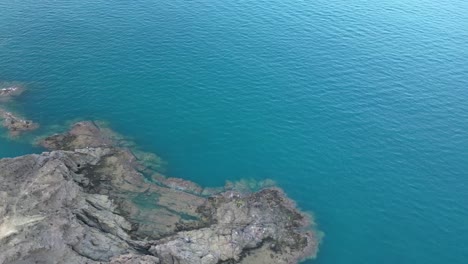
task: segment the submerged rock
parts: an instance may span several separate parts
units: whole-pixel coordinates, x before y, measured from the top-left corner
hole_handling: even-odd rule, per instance
[[[112,263],[116,264],[145,263],[202,263],[206,264],[225,263],[296,263],[303,258],[316,256],[320,236],[311,227],[309,217],[300,212],[281,190],[276,188],[266,188],[254,193],[237,192],[233,189],[206,197],[201,195],[202,188],[188,181],[172,178],[159,177],[162,184],[155,184],[141,175],[137,157],[128,149],[116,147],[112,137],[103,129],[91,122],[79,122],[69,132],[44,139],[41,144],[51,150],[38,155],[29,155],[11,159],[0,159],[0,253],[0,263]]]
[[[23,119],[12,113],[4,110],[0,108],[0,119],[3,119],[2,125],[9,131],[10,135],[11,136],[15,137],[27,131],[31,131],[36,129],[40,126],[38,124],[30,120]]]
[[[10,136],[15,137],[27,131],[31,131],[36,129],[40,126],[38,124],[30,120],[26,120],[11,112],[7,111],[0,106],[0,120],[2,120],[2,126],[6,128],[9,132]],[[0,88],[0,103],[8,101],[12,98],[20,95],[24,92],[24,88],[21,86],[9,86],[4,88]]]
[[[24,88],[20,86],[8,86],[10,87],[0,88],[0,101],[5,101],[12,98],[13,97],[21,95],[24,91]]]

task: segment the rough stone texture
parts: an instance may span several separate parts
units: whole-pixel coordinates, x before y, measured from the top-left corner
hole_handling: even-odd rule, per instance
[[[141,255],[128,254],[124,255],[121,255],[117,257],[112,258],[110,262],[112,264],[147,264],[160,263],[160,260],[156,257],[148,255]]]
[[[104,147],[112,145],[112,135],[108,133],[102,133],[106,131],[102,131],[94,122],[80,122],[72,126],[71,130],[63,134],[56,134],[46,138],[40,142],[42,146],[48,149],[73,150],[81,148],[100,147]]]
[[[160,176],[144,177],[137,157],[128,149],[117,147],[113,137],[92,122],[81,122],[72,127],[71,132],[46,138],[41,144],[52,150],[38,155],[29,155],[17,158],[0,160],[0,263],[103,263],[126,264],[175,263],[295,263],[304,257],[315,256],[319,240],[316,232],[310,228],[308,217],[296,210],[294,205],[280,189],[267,188],[254,193],[238,192],[231,190],[203,197],[202,187],[187,181]]]
[[[199,212],[211,223],[208,227],[188,231],[180,232],[173,236],[159,240],[150,248],[150,252],[155,254],[165,263],[171,263],[172,259],[177,259],[178,263],[217,263],[221,261],[240,261],[246,254],[246,250],[253,250],[266,245],[270,250],[263,251],[261,258],[270,263],[295,263],[303,257],[305,252],[311,254],[315,252],[317,246],[313,232],[300,231],[308,222],[304,215],[293,209],[293,203],[285,197],[284,193],[278,189],[266,189],[256,193],[245,195],[231,191],[209,198],[207,202],[199,208]]]

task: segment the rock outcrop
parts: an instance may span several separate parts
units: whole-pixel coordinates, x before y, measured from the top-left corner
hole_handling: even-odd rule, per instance
[[[15,137],[19,136],[20,134],[25,132],[27,131],[31,131],[36,129],[40,126],[38,124],[30,120],[23,119],[12,113],[4,110],[0,108],[0,119],[3,119],[2,125],[9,131],[10,136]]]
[[[238,192],[234,189],[206,196],[210,191],[188,181],[165,177],[154,172],[152,176],[135,154],[127,148],[119,147],[113,134],[92,122],[79,122],[67,133],[54,135],[45,139],[40,143],[51,151],[0,161],[0,263],[101,263],[130,264],[177,263],[181,264],[198,263],[208,264],[223,263],[296,263],[304,258],[314,257],[318,250],[319,237],[311,225],[309,217],[297,210],[293,202],[278,188],[266,188],[254,193]]]
[[[16,137],[23,133],[27,131],[31,131],[36,129],[40,126],[38,124],[30,120],[26,120],[11,112],[7,111],[0,105],[0,120],[3,120],[2,125],[4,127],[9,131],[10,136]],[[10,101],[14,97],[21,95],[24,91],[24,88],[20,86],[10,86],[5,88],[0,88],[0,103]]]

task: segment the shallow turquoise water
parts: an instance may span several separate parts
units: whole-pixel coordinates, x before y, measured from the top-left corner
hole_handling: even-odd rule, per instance
[[[211,186],[222,185],[225,180],[273,178],[305,210],[315,213],[320,228],[326,235],[317,260],[310,263],[332,264],[347,263],[468,263],[468,60],[468,2],[459,0],[430,1],[426,0],[368,1],[364,0],[272,1],[161,0],[113,1],[0,1],[0,80],[25,82],[30,90],[12,108],[42,124],[41,134],[77,119],[98,119],[108,121],[115,130],[133,138],[143,149],[157,153],[169,162],[168,174]],[[0,158],[41,151],[23,142],[15,142],[0,138]]]

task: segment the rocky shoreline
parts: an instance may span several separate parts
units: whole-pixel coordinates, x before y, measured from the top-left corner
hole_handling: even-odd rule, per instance
[[[297,263],[302,259],[316,257],[320,236],[313,226],[313,220],[307,215],[299,211],[292,200],[288,199],[283,191],[276,187],[264,188],[256,192],[239,191],[234,188],[221,190],[205,189],[191,182],[180,179],[166,177],[155,171],[130,149],[119,145],[114,134],[109,130],[93,122],[78,122],[66,133],[53,135],[38,142],[47,152],[0,160],[0,263],[83,263],[144,264],[159,263],[178,264],[201,263],[205,264],[230,263]]]

